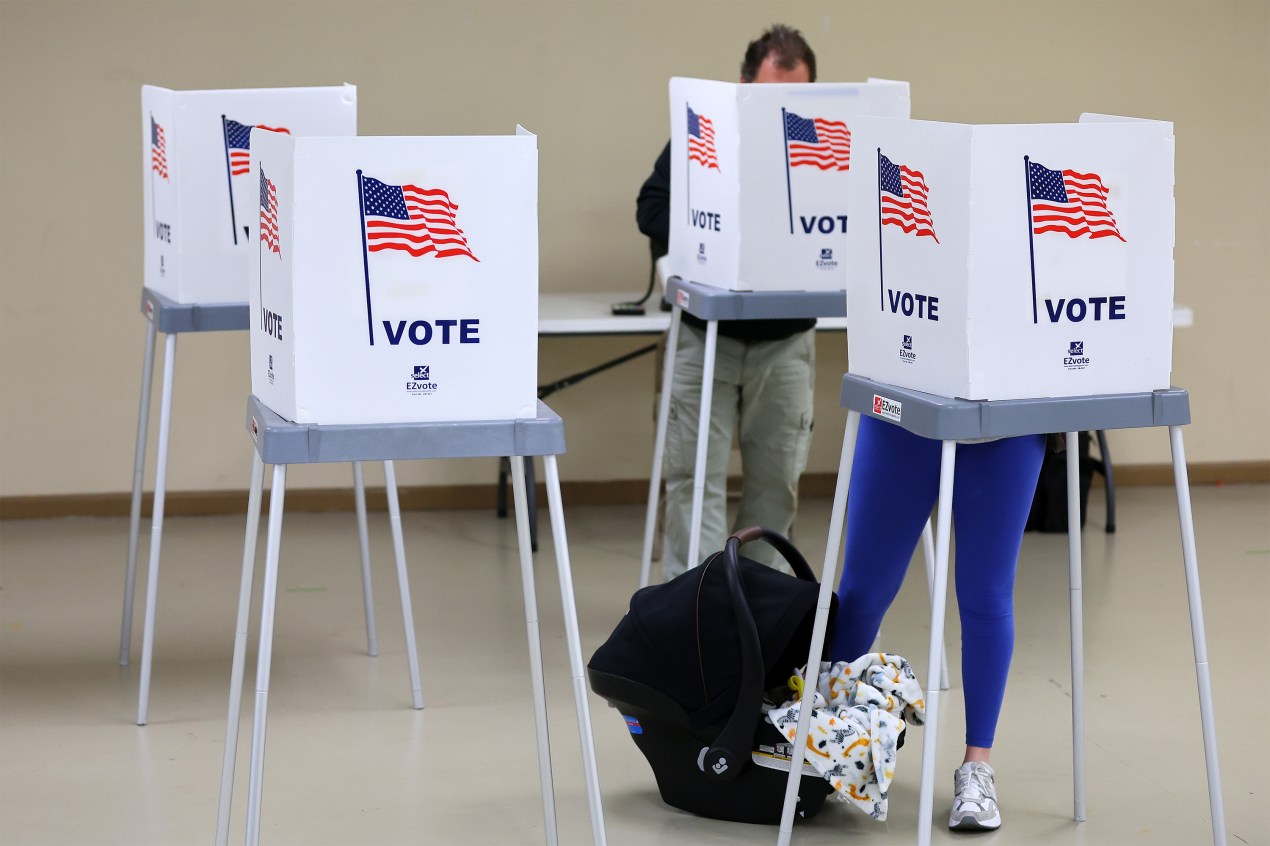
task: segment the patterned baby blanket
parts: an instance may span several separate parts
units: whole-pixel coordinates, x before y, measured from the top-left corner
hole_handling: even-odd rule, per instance
[[[924,693],[908,661],[899,655],[879,652],[866,654],[852,662],[821,663],[807,742],[807,759],[832,785],[840,798],[882,822],[887,818],[887,793],[895,771],[897,742],[906,722],[921,726],[925,716]],[[795,739],[805,673],[801,671],[788,682],[793,698],[767,711],[767,719],[791,741]]]

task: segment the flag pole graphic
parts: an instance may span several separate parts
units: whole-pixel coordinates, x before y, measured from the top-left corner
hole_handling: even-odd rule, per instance
[[[1024,155],[1025,171],[1025,185],[1028,219],[1029,250],[1031,270],[1031,280],[1033,311],[1033,319],[1034,325],[1038,323],[1036,287],[1035,261],[1034,254],[1034,223],[1032,211],[1031,196],[1030,164],[1029,157]]]
[[[878,146],[877,150],[878,158],[878,176],[879,184],[876,192],[878,204],[879,222],[879,286],[880,308],[883,312],[885,308],[884,286],[883,279],[882,220],[881,185],[881,165],[882,155]]]
[[[782,133],[784,140],[785,162],[785,166],[787,178],[787,197],[789,212],[790,235],[794,235],[794,230],[792,210],[792,192],[788,151],[788,126],[785,107],[782,107]]]
[[[264,318],[263,289],[263,261],[259,244],[263,241],[263,232],[262,230],[261,237],[257,239],[259,273],[258,274],[258,292],[259,300],[261,305],[260,314],[262,325],[262,331],[264,328]],[[268,181],[263,172],[263,168],[259,168],[260,180],[263,184]]]
[[[229,145],[227,127],[226,116],[222,113],[222,127],[227,173],[227,179],[229,194],[229,203],[231,214],[231,228],[235,246],[238,245],[236,220],[234,206],[232,183],[232,169],[230,161]]]
[[[358,195],[361,220],[361,231],[363,246],[363,256],[369,342],[370,346],[374,346],[374,336],[370,285],[368,263],[368,251],[366,238],[364,198],[363,171],[359,168],[356,172],[358,187]]]
[[[152,211],[152,231],[157,232],[157,219],[154,176],[155,170],[154,166],[156,125],[153,117],[153,113],[150,111],[151,137],[151,189]]]
[[[685,102],[686,112],[686,116],[688,123],[688,133],[686,134],[685,159],[685,177],[686,189],[685,193],[688,216],[687,219],[690,226],[692,224],[691,215],[691,200],[690,196],[691,190],[691,156],[690,152],[691,142],[690,138],[691,134],[690,128],[691,122],[691,106]]]

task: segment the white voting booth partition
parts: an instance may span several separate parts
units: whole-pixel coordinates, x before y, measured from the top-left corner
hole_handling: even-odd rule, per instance
[[[841,291],[846,284],[847,186],[861,159],[853,144],[854,120],[863,115],[910,117],[909,83],[877,80],[864,83],[742,84],[673,77],[670,86],[672,196],[668,261],[671,274],[698,283],[730,290]]]
[[[228,839],[264,463],[273,464],[246,821],[247,843],[259,840],[271,652],[287,464],[383,459],[415,706],[423,705],[392,460],[511,455],[546,837],[554,845],[557,835],[540,639],[526,503],[524,457],[543,455],[594,841],[606,841],[555,456],[564,451],[563,423],[536,398],[537,258],[537,138],[520,128],[513,137],[305,138],[262,131],[252,140],[257,230],[249,278],[252,391],[246,418],[254,455],[216,835],[218,844]]]
[[[261,132],[256,139],[261,233],[249,272],[253,392],[276,413],[296,423],[393,423],[533,417],[536,409],[537,323],[536,137],[300,138]]]
[[[1081,430],[1168,425],[1173,457],[1214,839],[1226,843],[1206,646],[1181,426],[1190,421],[1187,392],[1169,386],[1173,279],[1173,131],[1170,123],[1085,114],[1078,125],[972,126],[867,118],[856,121],[856,153],[870,155],[870,165],[856,170],[849,199],[849,368],[843,380],[842,404],[849,409],[809,663],[819,657],[840,548],[858,417],[866,414],[942,443],[928,681],[941,663],[956,443],[978,439],[1065,431],[1072,445]],[[1074,819],[1085,820],[1082,598],[1077,455],[1068,449],[1069,566],[1072,655]],[[930,843],[940,690],[928,687],[918,820],[918,843]],[[794,742],[796,772],[807,739],[811,700],[805,696]],[[788,783],[779,843],[790,842],[797,779]]]
[[[670,239],[667,269],[675,283],[666,289],[672,312],[657,423],[639,585],[648,584],[659,502],[670,393],[681,315],[684,310],[707,322],[698,432],[708,432],[719,319],[835,318],[845,315],[847,187],[854,166],[852,133],[855,119],[866,114],[908,118],[910,105],[908,82],[873,80],[864,83],[742,84],[674,77],[670,80],[671,166]],[[697,443],[688,565],[698,564],[708,438],[700,436]]]
[[[878,380],[946,396],[988,400],[1100,394],[1170,387],[1173,294],[1173,125],[1156,121],[1101,120],[1086,114],[1078,124],[980,126],[864,118],[857,121],[858,154],[869,163],[857,169],[849,204],[852,220],[848,304],[851,320],[850,372]]]
[[[126,665],[130,658],[133,598],[156,333],[165,332],[160,422],[137,724],[147,723],[158,570],[163,521],[170,412],[177,333],[247,329],[247,295],[248,262],[252,255],[257,192],[250,171],[252,141],[263,126],[297,135],[356,135],[356,87],[344,86],[234,90],[182,91],[143,85],[141,119],[144,216],[144,280],[142,310],[148,321],[142,376],[119,664]],[[368,646],[375,655],[372,617],[368,616]],[[360,468],[356,468],[359,506],[361,502]]]

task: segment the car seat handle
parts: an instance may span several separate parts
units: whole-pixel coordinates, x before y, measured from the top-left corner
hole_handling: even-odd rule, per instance
[[[735,531],[730,537],[737,539],[741,545],[762,539],[778,551],[790,566],[796,576],[801,580],[813,582],[817,581],[815,574],[806,560],[793,544],[783,535],[770,529],[759,526],[753,526]]]

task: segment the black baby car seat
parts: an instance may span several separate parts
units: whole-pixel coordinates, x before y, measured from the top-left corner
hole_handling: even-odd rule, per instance
[[[777,704],[790,697],[786,683],[792,672],[806,663],[819,588],[811,568],[789,540],[774,531],[755,527],[738,532],[727,540],[724,551],[713,554],[700,565],[667,583],[643,588],[633,595],[629,610],[608,640],[593,655],[587,669],[591,688],[622,713],[632,737],[652,768],[663,800],[673,806],[705,817],[741,822],[774,824],[780,821],[792,745],[763,717],[762,706],[768,690]],[[833,787],[806,764],[799,788],[798,817],[809,818],[818,812]],[[738,555],[740,544],[761,539],[773,546],[787,560],[797,578]],[[830,624],[836,609],[836,596],[830,607]]]

